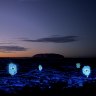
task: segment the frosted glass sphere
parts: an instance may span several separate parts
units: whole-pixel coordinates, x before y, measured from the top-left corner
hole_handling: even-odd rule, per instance
[[[17,74],[17,65],[13,63],[10,63],[8,67],[8,70],[10,75],[14,75]]]
[[[88,77],[91,73],[91,67],[89,66],[84,66],[82,69],[82,73]]]

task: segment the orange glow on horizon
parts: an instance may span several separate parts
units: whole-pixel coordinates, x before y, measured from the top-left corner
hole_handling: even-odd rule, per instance
[[[4,53],[0,52],[0,57],[6,57],[4,58],[9,57],[31,57],[37,54],[50,53],[54,53],[50,51],[51,52],[49,52],[45,50],[40,51],[42,50],[30,50],[28,51],[24,51],[20,52],[22,51],[18,52],[20,51],[16,52],[8,53]],[[57,54],[60,54],[60,52],[57,52]],[[65,56],[62,54],[61,54],[61,55]],[[66,54],[65,53],[65,55],[66,55]]]
[[[33,50],[24,51],[20,52],[22,51],[18,52],[20,51],[16,52],[8,53],[4,53],[0,52],[0,57],[31,57],[37,54],[44,53],[51,53],[53,52],[49,52],[45,50],[41,50],[33,49],[35,50],[31,49]]]
[[[36,53],[32,51],[24,51],[26,52],[22,51],[24,52],[16,52],[8,53],[4,53],[0,52],[0,57],[31,57]]]

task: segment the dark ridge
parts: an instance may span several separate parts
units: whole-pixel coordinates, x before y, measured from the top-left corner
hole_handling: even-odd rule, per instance
[[[47,53],[43,54],[37,54],[32,57],[33,61],[33,62],[37,63],[41,63],[50,65],[54,66],[53,65],[57,66],[59,63],[59,65],[63,63],[64,59],[64,56],[59,54],[50,53]]]
[[[38,58],[43,59],[41,58],[48,59],[46,58],[51,59],[64,59],[64,56],[59,54],[51,53],[47,53],[43,54],[37,54],[32,57],[34,58]]]
[[[34,61],[35,59],[37,62],[37,60],[39,61],[42,60],[40,61],[45,60],[48,62],[49,61],[53,62],[51,61],[60,61],[64,60],[64,56],[59,54],[50,53],[47,53],[43,54],[37,54],[32,57]]]

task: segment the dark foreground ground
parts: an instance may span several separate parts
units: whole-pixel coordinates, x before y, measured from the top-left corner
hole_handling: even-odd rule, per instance
[[[36,96],[74,96],[92,96],[96,96],[96,70],[95,59],[71,59],[73,58],[68,59],[68,58],[63,60],[63,61],[56,61],[37,60],[33,60],[30,58],[23,58],[7,59],[9,58],[3,59],[1,57],[0,62],[0,64],[3,66],[0,66],[0,96],[6,95],[7,96],[21,95]],[[18,72],[15,76],[11,76],[8,72],[8,71],[7,67],[10,62],[17,64],[18,68]],[[86,65],[89,65],[91,68],[91,74],[87,78],[82,72],[82,67]],[[81,68],[79,69],[76,68],[76,63],[77,63],[80,62],[81,64]],[[39,64],[43,66],[43,70],[41,71],[38,70],[38,66]]]

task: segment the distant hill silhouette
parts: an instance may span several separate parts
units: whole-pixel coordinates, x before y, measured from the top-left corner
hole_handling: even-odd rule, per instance
[[[55,65],[55,66],[59,64],[60,66],[61,62],[62,64],[64,60],[64,56],[59,54],[49,53],[44,53],[46,54],[42,53],[44,54],[37,54],[32,57],[32,60],[37,63],[43,63],[44,65],[47,64],[53,66],[51,65]]]
[[[34,59],[40,59],[53,60],[59,60],[62,59],[60,60],[64,59],[64,56],[59,54],[51,53],[44,53],[42,54],[37,54],[32,57]]]

